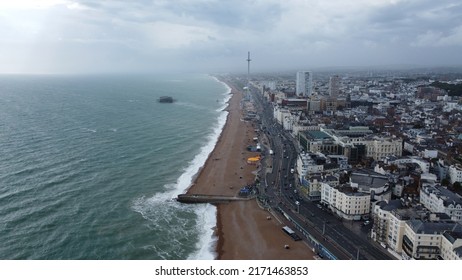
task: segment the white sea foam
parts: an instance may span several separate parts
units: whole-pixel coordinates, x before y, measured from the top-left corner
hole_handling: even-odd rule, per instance
[[[199,235],[201,238],[197,246],[198,250],[190,255],[188,259],[192,260],[196,259],[200,260],[209,259],[216,259],[216,253],[215,248],[217,240],[215,233],[217,220],[216,213],[216,207],[207,203],[206,205],[200,205],[196,211],[197,216],[199,217],[198,224]],[[219,116],[214,131],[208,138],[208,142],[201,150],[192,162],[185,173],[183,173],[178,180],[178,187],[180,187],[180,183],[184,183],[188,182],[187,187],[191,184],[193,178],[204,164],[210,154],[213,150],[223,129],[227,119],[228,113],[222,109],[222,112]],[[223,94],[223,102],[226,108],[227,104],[231,97],[231,89],[227,84],[220,81],[215,77],[213,77],[216,81],[225,85],[227,90]]]
[[[216,207],[210,204],[200,205],[183,205],[174,201],[178,194],[185,193],[190,186],[194,178],[206,161],[209,155],[213,150],[216,144],[226,122],[228,112],[223,111],[219,115],[213,131],[208,137],[206,143],[195,157],[188,165],[178,179],[175,184],[169,184],[165,186],[167,190],[164,192],[155,194],[152,198],[141,198],[136,201],[133,207],[135,211],[140,213],[146,220],[159,219],[158,209],[167,209],[173,210],[169,207],[180,208],[187,211],[193,210],[197,217],[196,231],[198,232],[199,240],[196,246],[197,250],[189,255],[188,259],[215,259],[216,255],[215,247],[216,243],[215,229],[217,221],[216,218]],[[231,96],[229,94],[231,89],[228,87],[229,90],[225,93],[224,102],[228,102]],[[149,215],[156,209],[156,215]],[[168,216],[168,210],[165,211],[165,216]]]
[[[184,250],[183,244],[175,240],[174,236],[189,236],[198,238],[194,251],[184,258],[191,260],[212,260],[216,258],[216,246],[217,238],[215,234],[216,222],[216,207],[210,204],[181,204],[173,200],[166,200],[165,192],[149,198],[143,197],[138,198],[133,204],[132,209],[140,214],[145,220],[149,221],[148,225],[155,234],[157,233],[157,238],[155,244],[146,244],[146,249],[154,250],[159,257],[167,260],[182,257],[180,251]],[[193,214],[197,217],[192,224],[188,214]],[[168,226],[169,231],[168,234],[161,234],[165,231],[166,225],[176,225],[174,226]],[[170,243],[167,250],[164,245],[166,242]],[[179,216],[175,213],[181,213]]]
[[[188,165],[180,176],[177,180],[175,184],[169,184],[166,186],[167,190],[166,192],[158,193],[155,196],[156,200],[171,200],[177,197],[177,195],[181,193],[185,193],[190,186],[195,175],[199,172],[200,168],[204,165],[209,155],[213,150],[223,129],[225,123],[227,118],[228,112],[223,111],[219,116],[216,124],[213,131],[207,138],[206,144],[202,147],[200,151]]]
[[[224,105],[220,108],[215,110],[218,112],[224,111],[228,106],[229,105]]]
[[[178,179],[176,185],[175,190],[172,191],[172,198],[175,197],[178,193],[185,192],[191,184],[194,177],[205,163],[209,155],[213,150],[217,142],[226,121],[227,116],[228,112],[224,112],[218,117],[218,121],[215,127],[213,132],[207,139],[207,143],[202,147],[200,151],[190,163],[189,165],[181,175]]]
[[[232,89],[224,82],[220,80],[217,77],[213,76],[209,76],[211,77],[217,82],[223,84],[226,88],[226,92],[223,94],[227,95],[231,93]]]
[[[198,250],[190,255],[187,259],[215,259],[216,255],[215,247],[216,243],[215,229],[217,221],[216,212],[216,207],[208,204],[206,205],[201,205],[196,212],[199,218],[198,227],[199,235],[201,238],[197,246]],[[226,121],[227,112],[223,112],[219,119],[219,124],[214,134],[209,143],[214,145],[208,145],[204,147],[199,155],[203,155],[199,158],[203,159],[202,163],[194,166],[196,171],[193,175],[194,176],[204,164],[208,156],[212,151],[215,146],[219,136]],[[191,184],[193,176],[188,178],[183,178],[184,181],[189,181],[188,187]],[[181,181],[181,175],[179,181]]]
[[[153,250],[157,256],[165,260],[181,258],[186,258],[191,254],[191,249],[195,249],[199,253],[199,247],[204,241],[203,234],[207,234],[207,224],[214,224],[216,219],[207,220],[208,212],[214,213],[213,205],[211,210],[206,208],[207,205],[201,205],[181,204],[173,200],[167,198],[167,193],[159,193],[151,197],[140,197],[133,204],[132,209],[140,214],[147,221],[147,225],[156,237],[154,242],[150,244],[146,244],[143,248],[147,250]],[[188,244],[196,247],[185,249],[185,244],[177,239],[185,237],[195,238],[199,239],[196,244]],[[214,259],[213,250],[209,252],[201,253],[199,257],[206,259]],[[191,221],[192,216],[198,217]]]
[[[191,254],[188,258],[190,260],[210,260],[216,258],[216,253],[215,249],[217,240],[217,236],[215,235],[216,221],[216,207],[210,204],[203,205],[198,205],[196,212],[198,216],[197,230],[202,238],[199,241],[197,245],[197,251]]]
[[[229,104],[228,103],[232,96],[231,94],[227,93],[224,98],[222,103],[220,103],[224,105],[222,107],[217,109],[216,111],[219,112],[223,111],[227,108]]]
[[[166,192],[157,193],[152,197],[148,198],[144,197],[137,199],[132,207],[132,209],[140,214],[154,225],[165,223],[170,224],[171,214],[176,210],[180,210],[189,212],[192,211],[198,217],[195,229],[199,237],[199,241],[196,245],[196,250],[189,255],[187,259],[215,259],[216,255],[215,247],[216,243],[215,229],[217,221],[216,218],[216,207],[210,204],[198,205],[189,205],[177,203],[174,199],[181,193],[184,193],[190,186],[194,177],[205,163],[209,155],[213,150],[217,142],[226,121],[228,112],[223,112],[218,118],[214,131],[210,134],[206,143],[177,180],[175,184],[169,184],[165,186],[167,190]],[[169,258],[166,254],[165,258]]]
[[[224,97],[221,103],[223,106],[215,111],[219,112],[224,110],[227,108],[229,100],[231,99],[232,95],[230,94],[232,90],[227,84],[221,81],[217,78],[213,76],[211,76],[216,82],[220,83],[225,86],[226,90],[223,94],[224,96]]]
[[[199,218],[198,227],[199,235],[201,238],[197,246],[198,250],[190,255],[187,259],[214,259],[216,256],[215,248],[216,242],[216,238],[214,229],[216,228],[216,207],[208,204],[206,205],[201,205],[197,208],[196,213]],[[219,116],[215,127],[213,133],[210,134],[206,145],[204,145],[199,153],[193,160],[177,181],[176,191],[180,191],[185,192],[191,184],[194,177],[205,163],[209,155],[213,150],[216,144],[226,122],[228,112],[221,110],[222,112]],[[226,84],[221,82],[214,77],[216,81],[220,82],[226,86],[227,90],[224,94],[224,102],[227,103],[232,95],[228,94],[232,91]],[[174,196],[175,198],[178,192],[175,192]]]

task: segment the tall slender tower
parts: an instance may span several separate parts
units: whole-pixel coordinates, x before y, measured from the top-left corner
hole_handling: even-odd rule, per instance
[[[248,57],[246,61],[248,62],[248,68],[247,79],[247,83],[245,88],[243,101],[250,101],[250,61],[251,63],[250,54],[250,50],[248,53]]]
[[[247,63],[248,61],[248,66],[247,81],[247,86],[249,86],[250,74],[250,61],[251,63],[250,54],[250,50],[248,53]]]

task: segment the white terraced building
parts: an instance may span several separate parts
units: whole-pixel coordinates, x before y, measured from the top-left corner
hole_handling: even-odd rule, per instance
[[[449,171],[448,171],[450,179],[451,184],[453,184],[456,182],[462,182],[462,167],[457,165],[453,165],[449,167]]]
[[[354,188],[348,185],[336,186],[332,186],[326,183],[321,183],[321,202],[329,207],[334,213],[343,218],[347,220],[359,220],[367,216],[368,218],[370,211],[370,194],[359,192]]]
[[[425,185],[421,187],[420,194],[420,202],[429,210],[434,213],[444,213],[448,215],[452,220],[457,221],[462,221],[462,198],[458,194],[454,193],[443,187],[438,185],[435,186]]]
[[[424,221],[412,219],[408,221],[407,220],[403,237],[402,252],[403,259],[439,259],[443,258],[443,255],[450,258],[455,257],[448,252],[451,247],[453,251],[455,250],[456,255],[460,254],[460,247],[456,247],[457,243],[452,246],[448,245],[447,242],[442,242],[447,237],[443,237],[446,232],[453,232],[459,235],[462,233],[462,226],[456,222],[438,221]],[[442,249],[446,249],[446,253],[442,253]]]
[[[462,258],[462,233],[458,233],[450,231],[447,231],[442,234],[441,245],[441,258],[445,260],[461,260]]]

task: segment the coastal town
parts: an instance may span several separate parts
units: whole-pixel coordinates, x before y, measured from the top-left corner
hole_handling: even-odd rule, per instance
[[[0,249],[1,279],[124,279],[195,280],[258,279],[359,280],[376,277],[428,279],[457,274],[462,246],[462,1],[398,0],[347,1],[295,0],[187,0],[175,1],[157,0],[109,1],[87,0],[0,0]]]
[[[255,178],[257,199],[261,207],[283,218],[295,236],[302,237],[319,258],[334,259],[436,259],[453,260],[462,258],[462,159],[460,155],[462,147],[462,107],[460,103],[462,92],[462,75],[456,71],[424,70],[394,71],[321,72],[303,71],[287,74],[258,74],[226,77],[228,83],[233,84],[244,93],[239,107],[243,110],[243,120],[254,128],[253,145],[247,147],[258,155],[248,155],[248,165],[255,165],[258,173]]]

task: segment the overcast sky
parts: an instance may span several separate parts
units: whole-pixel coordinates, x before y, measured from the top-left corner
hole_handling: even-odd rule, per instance
[[[183,71],[213,72],[218,71],[247,71],[247,51],[252,53],[252,71],[268,71],[340,66],[409,65],[462,65],[462,2],[457,0],[227,0],[28,0],[0,0],[0,73],[79,73],[108,72]]]

